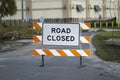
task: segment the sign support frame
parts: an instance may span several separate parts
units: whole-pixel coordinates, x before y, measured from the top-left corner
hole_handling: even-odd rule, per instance
[[[80,56],[80,67],[82,64],[82,56]],[[82,35],[82,30],[80,28],[80,38]],[[82,45],[80,45],[80,49],[82,49]],[[81,26],[81,25],[80,24],[80,26]],[[81,44],[81,43],[80,42],[80,44]]]
[[[44,67],[44,59],[45,55],[42,55],[42,65],[41,63],[40,67]]]
[[[80,56],[80,67],[82,64],[82,56]]]

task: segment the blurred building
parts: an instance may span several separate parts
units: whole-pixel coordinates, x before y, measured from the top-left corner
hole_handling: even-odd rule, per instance
[[[9,19],[20,19],[24,20],[31,19],[39,19],[41,16],[45,18],[79,18],[83,20],[91,20],[102,19],[106,20],[104,19],[109,19],[115,17],[117,18],[117,21],[120,21],[120,0],[16,0],[17,8],[17,13],[13,16],[12,17],[10,16],[4,18],[4,20]]]

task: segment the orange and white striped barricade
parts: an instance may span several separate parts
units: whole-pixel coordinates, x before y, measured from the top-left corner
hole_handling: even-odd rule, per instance
[[[83,50],[69,49],[34,49],[33,51],[33,55],[36,56],[43,56],[41,55],[50,56],[90,56],[90,50],[88,49],[89,50],[85,49],[87,50]]]
[[[90,49],[81,50],[73,49],[34,49],[33,51],[33,55],[36,56],[42,56],[42,66],[44,66],[44,56],[80,56],[80,59],[82,59],[82,56],[90,56],[91,54],[90,53]],[[83,44],[85,43],[90,44],[91,41],[90,36],[80,36],[79,39],[80,43]],[[90,29],[90,23],[80,23],[80,28],[78,29],[77,30],[81,29],[79,30],[85,30]],[[44,42],[41,40],[45,40],[43,38],[43,36],[38,35],[34,35],[33,38],[33,42]],[[33,29],[43,29],[43,27],[44,27],[42,23],[38,23],[37,22],[33,23]],[[50,33],[46,33],[44,34],[48,34]]]

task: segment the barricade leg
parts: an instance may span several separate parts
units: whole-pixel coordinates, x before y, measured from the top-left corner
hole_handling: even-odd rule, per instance
[[[82,65],[82,56],[80,56],[80,65]]]
[[[42,65],[40,65],[40,67],[44,67],[44,56],[46,55],[42,55]]]

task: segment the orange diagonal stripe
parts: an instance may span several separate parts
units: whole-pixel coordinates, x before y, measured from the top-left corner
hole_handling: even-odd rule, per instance
[[[35,50],[33,50],[33,55],[36,56],[42,56]]]
[[[85,36],[85,38],[89,43],[91,41],[90,36]]]
[[[36,37],[38,36],[33,36],[33,40],[36,42],[40,42],[42,41],[38,38]]]
[[[36,22],[33,23],[33,24],[36,29],[42,29],[42,27]]]
[[[80,43],[84,43],[81,41],[80,39]]]
[[[83,30],[82,26],[80,26],[80,30]]]
[[[62,56],[69,56],[62,50],[55,50]]]
[[[70,50],[73,54],[73,55],[77,56],[81,56],[80,53],[79,53],[75,50]]]
[[[88,56],[92,55],[90,53],[90,50],[84,50],[84,51]]]
[[[85,23],[90,29],[91,25],[88,21],[88,23]]]
[[[47,56],[54,56],[50,50],[44,49],[46,50],[42,50],[46,53]]]

